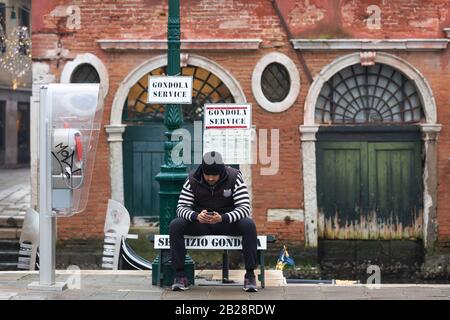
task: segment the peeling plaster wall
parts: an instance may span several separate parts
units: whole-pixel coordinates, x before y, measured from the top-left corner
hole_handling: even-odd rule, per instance
[[[423,135],[426,160],[423,174],[424,184],[424,234],[425,246],[430,250],[432,250],[438,237],[438,229],[439,223],[437,219],[437,189],[438,183],[437,158],[438,154],[437,149],[437,134],[434,132],[430,133],[424,133]]]

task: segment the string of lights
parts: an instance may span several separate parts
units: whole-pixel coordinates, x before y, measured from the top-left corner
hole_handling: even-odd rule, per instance
[[[13,90],[25,84],[26,79],[31,75],[31,41],[27,27],[23,26],[19,26],[13,29],[9,37],[5,33],[2,27],[0,25],[0,69],[11,75]]]

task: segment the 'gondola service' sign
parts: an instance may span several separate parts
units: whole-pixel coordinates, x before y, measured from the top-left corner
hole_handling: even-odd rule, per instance
[[[215,151],[220,152],[226,164],[251,164],[251,134],[252,126],[251,105],[249,104],[204,104],[204,119],[203,152]]]
[[[204,109],[205,129],[251,129],[251,104],[205,104]]]
[[[192,84],[193,80],[192,76],[149,76],[148,97],[148,104],[192,104]]]

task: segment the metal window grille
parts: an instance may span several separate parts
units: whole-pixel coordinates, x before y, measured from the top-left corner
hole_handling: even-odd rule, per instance
[[[317,102],[315,112],[316,122],[321,123],[345,124],[349,123],[358,124],[371,123],[375,124],[398,123],[416,123],[421,121],[424,117],[421,99],[414,83],[400,72],[389,66],[376,63],[374,66],[364,67],[360,65],[354,65],[346,68],[336,74],[326,82],[321,91]]]
[[[98,73],[95,68],[91,65],[86,63],[87,64],[82,64],[77,67],[74,71],[71,76],[71,83],[100,83],[100,78]]]
[[[261,81],[261,86],[264,96],[271,102],[281,102],[286,98],[289,93],[291,85],[289,74],[286,68],[282,64],[278,63],[270,63],[264,70],[262,74]]]
[[[234,103],[234,99],[230,91],[220,79],[212,73],[202,68],[194,66],[188,66],[181,69],[181,76],[193,76],[193,82],[192,105],[182,105],[184,121],[188,122],[192,122],[196,120],[202,120],[203,116],[203,107],[205,103]],[[131,89],[124,106],[123,117],[123,122],[128,123],[162,121],[164,120],[164,105],[152,104],[147,104],[148,86],[148,75],[144,75]],[[163,75],[167,74],[166,67],[161,67],[152,71],[149,75]]]

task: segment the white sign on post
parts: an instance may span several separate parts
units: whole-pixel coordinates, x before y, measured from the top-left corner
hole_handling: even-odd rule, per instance
[[[192,84],[193,80],[192,76],[149,76],[148,97],[148,103],[153,104],[192,104]]]
[[[186,249],[204,249],[215,250],[219,249],[228,250],[242,250],[242,236],[229,236],[211,235],[209,236],[184,236]],[[154,249],[170,249],[170,235],[154,235]],[[267,250],[267,236],[257,236],[257,250]]]
[[[204,119],[205,123],[203,152],[216,151],[222,154],[225,164],[251,164],[251,104],[205,104]]]

